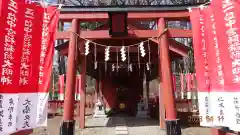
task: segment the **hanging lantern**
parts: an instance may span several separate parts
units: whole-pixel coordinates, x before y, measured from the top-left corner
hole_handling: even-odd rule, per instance
[[[109,59],[110,53],[109,55],[110,51],[110,47],[108,47],[110,46],[106,47],[105,52],[105,61],[108,61]]]
[[[145,50],[143,45],[145,44],[142,42],[141,42],[139,46],[140,48],[140,52],[142,57],[144,57],[146,55]]]
[[[125,55],[126,51],[124,46],[123,45],[121,49],[120,52],[121,50],[121,55],[122,61],[125,61],[126,59],[126,53]]]
[[[85,55],[88,55],[89,53],[89,45],[90,41],[86,41],[85,46]]]

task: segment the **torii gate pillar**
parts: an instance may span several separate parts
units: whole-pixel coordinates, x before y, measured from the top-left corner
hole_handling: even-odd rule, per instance
[[[69,43],[68,59],[67,63],[68,67],[67,69],[66,84],[66,94],[64,102],[64,107],[63,122],[61,126],[60,133],[62,135],[73,135],[74,133],[75,122],[74,119],[74,102],[75,98],[74,96],[75,92],[76,74],[76,70],[77,62],[76,57],[77,53],[77,36],[73,33],[78,33],[79,31],[79,25],[80,27],[79,20],[77,19],[73,19],[72,22],[72,30],[73,32],[70,38]]]
[[[163,90],[163,94],[165,107],[166,111],[166,118],[165,123],[166,121],[166,127],[167,135],[181,135],[181,129],[179,123],[179,119],[176,118],[176,109],[174,93],[173,89],[173,85],[171,69],[171,64],[169,54],[169,48],[168,37],[166,33],[163,33],[166,27],[166,23],[164,18],[160,18],[158,22],[158,28],[159,34],[163,34],[160,37],[159,41],[160,51],[160,63],[161,77],[160,79],[162,80],[163,86],[161,90]]]

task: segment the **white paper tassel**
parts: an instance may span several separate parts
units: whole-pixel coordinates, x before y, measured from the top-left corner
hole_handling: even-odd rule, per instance
[[[94,69],[98,69],[97,68],[98,63],[96,61],[94,64]]]
[[[149,63],[146,63],[147,72],[148,70],[149,72],[150,68]]]
[[[112,72],[116,71],[115,70],[115,64],[112,64]]]
[[[140,48],[140,52],[142,57],[144,57],[146,55],[145,50],[143,45],[145,44],[142,42],[141,42],[139,46]]]
[[[126,51],[124,46],[123,45],[120,51],[121,51],[121,57],[122,61],[125,61],[126,59],[126,53],[125,55]]]
[[[88,55],[89,53],[89,45],[90,41],[86,41],[85,46],[85,55]]]
[[[108,61],[109,59],[109,54],[110,56],[109,52],[110,54],[109,50],[110,52],[110,47],[106,47],[105,52],[105,61]]]
[[[130,64],[129,67],[130,72],[134,71],[133,70],[132,68],[132,64]]]

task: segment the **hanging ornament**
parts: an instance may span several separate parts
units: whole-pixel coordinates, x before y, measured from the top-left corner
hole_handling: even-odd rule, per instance
[[[130,64],[129,67],[130,72],[132,72],[133,71],[132,64]]]
[[[119,63],[118,54],[118,48],[116,48],[117,52],[117,64],[116,69],[117,67],[117,73],[119,69],[119,65],[118,61]]]
[[[94,62],[94,68],[96,71],[98,63],[98,62]]]
[[[97,55],[96,43],[95,45],[94,43],[94,69],[97,69],[98,64],[96,59]]]
[[[112,72],[116,71],[115,70],[115,64],[112,64]]]
[[[122,46],[121,50],[120,48],[121,53],[121,57],[122,61],[125,61],[126,59],[126,51],[124,46]]]
[[[149,63],[146,63],[147,72],[148,70],[149,72],[150,68]]]
[[[128,74],[129,72],[129,67],[130,61],[130,57],[129,53],[130,47],[127,47],[127,53],[128,57],[127,55],[128,59],[128,64],[127,62],[128,66],[127,64],[128,68],[127,67],[128,70]]]
[[[85,55],[88,55],[89,53],[89,45],[90,41],[86,41],[85,46]]]
[[[141,42],[139,46],[140,48],[140,52],[142,57],[144,57],[146,55],[145,50],[143,45],[145,44],[142,42]]]
[[[110,47],[108,47],[110,46],[106,47],[105,52],[105,61],[108,61],[109,60],[109,56],[110,54],[109,55],[110,51]]]
[[[150,76],[151,74],[151,69],[150,71],[151,67],[151,53],[149,39],[148,42],[148,51],[149,55],[148,53],[149,58],[148,59],[148,65],[150,72]],[[147,67],[147,69],[148,69],[148,68]]]

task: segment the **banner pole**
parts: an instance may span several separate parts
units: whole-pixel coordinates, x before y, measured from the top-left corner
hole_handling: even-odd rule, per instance
[[[159,38],[160,54],[160,63],[161,71],[163,71],[160,77],[161,80],[163,84],[163,92],[165,103],[164,101],[166,112],[166,117],[165,121],[166,125],[166,129],[167,135],[181,135],[181,130],[180,126],[179,119],[176,118],[176,108],[174,92],[173,87],[173,83],[171,69],[171,64],[169,54],[169,46],[167,34],[165,33]],[[166,26],[166,23],[164,18],[160,18],[158,21],[158,29],[159,33],[161,33],[165,30]]]
[[[73,32],[70,38],[69,42],[68,59],[67,63],[68,67],[67,69],[66,84],[66,96],[64,102],[64,109],[63,120],[62,124],[60,128],[60,134],[63,135],[73,135],[74,133],[75,122],[74,119],[74,102],[75,96],[74,98],[75,92],[76,74],[76,62],[75,58],[77,50],[77,45],[76,47],[77,41],[77,36],[73,33],[78,33],[79,27],[80,26],[79,21],[78,19],[73,19],[72,22],[72,30]]]

